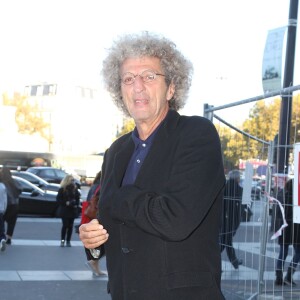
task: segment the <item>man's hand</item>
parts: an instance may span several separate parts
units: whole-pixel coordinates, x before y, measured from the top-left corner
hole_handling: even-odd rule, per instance
[[[93,220],[86,224],[82,224],[79,228],[79,236],[85,248],[90,249],[94,249],[100,246],[105,243],[108,239],[109,236],[107,232],[103,227],[98,221],[97,219],[93,219]]]

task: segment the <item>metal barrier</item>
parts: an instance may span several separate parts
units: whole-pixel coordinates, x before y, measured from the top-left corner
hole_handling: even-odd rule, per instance
[[[300,290],[295,286],[275,285],[275,276],[276,262],[278,258],[279,248],[276,240],[271,240],[274,218],[272,213],[277,205],[276,201],[271,201],[271,196],[276,196],[272,190],[272,177],[273,169],[272,160],[274,149],[274,145],[273,141],[266,141],[262,139],[251,135],[230,124],[215,114],[216,111],[277,96],[289,95],[294,91],[300,90],[300,85],[297,85],[273,92],[247,99],[216,107],[208,104],[204,104],[204,116],[212,121],[215,119],[225,125],[237,132],[247,137],[265,145],[265,149],[268,159],[265,190],[261,196],[259,201],[253,200],[251,204],[251,209],[253,214],[250,219],[243,220],[234,238],[233,246],[241,259],[243,259],[243,264],[236,269],[230,262],[224,250],[222,254],[222,289],[227,300],[228,299],[300,299]],[[295,276],[296,281],[300,279],[299,275],[296,271]],[[291,260],[291,255],[288,255],[287,261]],[[278,145],[275,147],[282,147]]]

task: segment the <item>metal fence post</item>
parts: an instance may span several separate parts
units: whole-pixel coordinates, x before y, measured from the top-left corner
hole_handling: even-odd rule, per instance
[[[269,205],[269,201],[265,194],[263,195],[262,195],[264,203],[265,203],[264,208],[262,224],[262,229],[260,237],[260,254],[259,258],[258,281],[258,295],[260,295],[262,290],[263,283],[263,279],[265,268],[265,264],[266,246],[268,241],[268,237]],[[265,191],[270,195],[271,188],[272,172],[272,163],[274,148],[274,143],[275,142],[271,141],[268,147],[268,166],[266,176],[266,189]]]
[[[208,119],[212,122],[213,120],[213,114],[214,116],[213,110],[210,110],[215,106],[210,105],[206,103],[204,105],[204,117]]]

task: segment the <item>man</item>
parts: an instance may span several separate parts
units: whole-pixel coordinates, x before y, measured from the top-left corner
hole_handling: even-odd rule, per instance
[[[293,179],[288,179],[285,184],[283,189],[279,189],[277,196],[278,201],[283,205],[280,208],[279,202],[276,206],[275,215],[275,232],[281,233],[278,236],[278,243],[280,247],[279,253],[276,264],[276,277],[275,284],[280,285],[297,286],[293,279],[293,274],[295,273],[298,264],[300,260],[300,224],[293,222]],[[291,244],[293,246],[292,259],[287,270],[285,277],[283,279],[284,266],[289,250]],[[281,208],[284,208],[282,213]]]
[[[240,225],[241,221],[241,207],[242,201],[243,189],[240,185],[240,171],[236,169],[229,172],[228,176],[228,180],[226,183],[224,191],[223,208],[223,212],[221,236],[221,253],[225,248],[229,260],[232,264],[235,269],[239,269],[239,265],[243,264],[242,260],[237,258],[235,250],[233,246],[233,237],[235,236],[236,232]]]
[[[218,239],[220,225],[223,188],[225,181],[219,138],[213,124],[205,118],[180,116],[176,111],[185,105],[191,81],[192,66],[168,39],[144,32],[139,35],[126,35],[115,42],[103,64],[103,80],[115,103],[127,115],[133,118],[136,126],[133,132],[121,137],[106,151],[102,168],[101,187],[99,202],[99,222],[94,220],[80,227],[80,238],[86,248],[93,249],[105,243],[109,281],[108,289],[113,300],[177,300],[224,299],[220,287],[221,260]],[[90,252],[96,254],[95,249]]]

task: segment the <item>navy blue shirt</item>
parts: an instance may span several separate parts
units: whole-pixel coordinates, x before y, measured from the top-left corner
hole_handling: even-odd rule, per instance
[[[145,159],[153,142],[155,136],[158,130],[158,128],[162,125],[159,125],[148,138],[144,141],[139,138],[138,132],[136,128],[133,130],[132,134],[132,138],[135,145],[135,149],[132,155],[128,165],[122,182],[122,186],[132,184],[134,183],[136,178]]]

